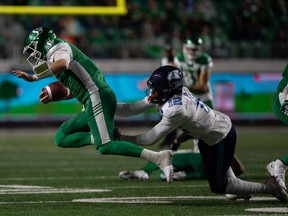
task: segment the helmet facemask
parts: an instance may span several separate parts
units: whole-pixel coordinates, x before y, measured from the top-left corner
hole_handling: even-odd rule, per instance
[[[23,54],[27,55],[27,61],[32,68],[37,65],[44,61],[43,56],[41,52],[37,50],[38,41],[33,40],[28,46],[24,47]]]
[[[147,97],[148,95],[148,100],[150,103],[157,104],[162,104],[167,101],[167,95],[168,97],[167,93],[170,91],[167,89],[162,90],[156,87],[148,86],[148,88],[146,92]]]
[[[24,48],[23,53],[27,55],[28,55],[27,60],[30,65],[32,68],[44,61],[45,61],[47,51],[53,46],[54,42],[54,40],[56,37],[55,33],[51,29],[44,27],[38,27],[30,32],[26,37],[24,41]]]

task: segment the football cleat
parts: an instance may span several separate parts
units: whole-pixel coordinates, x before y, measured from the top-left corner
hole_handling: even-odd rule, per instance
[[[267,187],[271,195],[272,195],[278,199],[283,203],[288,203],[288,196],[285,189],[280,185],[275,176],[271,176],[266,180],[265,184]]]
[[[171,150],[164,150],[159,152],[160,156],[158,159],[157,165],[159,166],[159,167],[163,172],[166,179],[168,183],[172,182],[173,173],[172,158],[173,154]]]
[[[142,170],[136,170],[134,171],[122,171],[119,173],[119,177],[122,179],[126,180],[137,179],[141,181],[145,181],[149,179],[149,174]]]
[[[249,194],[237,194],[239,195],[233,194],[225,194],[225,197],[229,200],[237,200],[242,199],[246,201],[249,201],[250,200],[252,196]]]
[[[173,175],[173,180],[179,180],[177,181],[185,180],[187,176],[186,172],[184,171],[177,171],[179,172],[174,172]],[[164,180],[165,180],[165,178],[164,173],[161,173],[160,178]]]
[[[287,169],[287,166],[283,164],[283,162],[282,161],[277,159],[278,160],[273,161],[266,166],[267,171],[269,172],[271,176],[275,176],[276,180],[279,182],[280,186],[286,190],[285,179],[285,173]]]
[[[187,175],[185,171],[177,171],[179,172],[174,172],[173,176],[173,180],[182,180],[186,179]]]

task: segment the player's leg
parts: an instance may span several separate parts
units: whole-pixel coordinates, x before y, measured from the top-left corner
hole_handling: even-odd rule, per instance
[[[234,154],[232,161],[231,167],[235,175],[238,176],[244,173],[245,171],[245,167],[238,157]]]
[[[123,141],[114,141],[114,115],[116,108],[116,96],[110,88],[105,88],[97,92],[96,92],[90,97],[85,105],[85,110],[89,127],[93,135],[94,139],[94,143],[96,146],[98,151],[102,154],[120,155],[141,158],[152,162],[158,165],[164,172],[167,176],[167,181],[171,181],[173,172],[172,161],[172,154],[169,150],[158,152],[148,150],[129,142]]]
[[[233,177],[226,175],[231,163],[234,153],[236,142],[236,132],[233,126],[232,127],[226,138],[216,145],[212,146],[206,145],[203,141],[199,140],[199,147],[203,160],[207,167],[208,179],[211,191],[215,193],[226,194],[234,194],[246,197],[248,195],[256,193],[264,193],[273,195],[277,198],[282,202],[288,202],[288,196],[284,189],[280,186],[275,177],[268,178],[265,184],[258,183],[254,182],[244,181],[238,178]]]
[[[234,153],[236,142],[236,134],[234,128],[228,134],[226,138],[217,144],[212,146],[209,146],[204,142],[200,139],[198,144],[201,156],[203,161],[206,166],[207,170],[208,181],[210,186],[210,190],[215,193],[224,194],[226,193],[226,186],[228,181],[227,178],[227,172],[231,164]],[[228,141],[229,139],[229,143],[224,141]]]
[[[91,135],[90,130],[87,123],[86,113],[82,111],[75,116],[67,121],[64,122],[59,128],[55,135],[55,140],[56,144],[60,147],[67,148],[75,148],[93,144],[93,142],[91,142]]]
[[[234,157],[233,157],[231,166],[236,176],[238,176],[244,173],[245,171],[245,167],[238,157],[235,154]],[[212,98],[212,95],[209,94],[204,97],[205,98],[208,100],[204,100],[204,103],[213,109],[214,107],[214,102]]]

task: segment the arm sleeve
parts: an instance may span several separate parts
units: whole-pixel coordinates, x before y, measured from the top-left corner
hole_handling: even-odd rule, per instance
[[[144,99],[137,101],[133,103],[117,103],[117,106],[115,114],[116,116],[127,117],[139,114],[154,107],[155,107],[155,105],[148,102],[148,100],[146,96]]]

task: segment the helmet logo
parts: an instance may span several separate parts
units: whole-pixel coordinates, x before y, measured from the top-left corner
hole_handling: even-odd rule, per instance
[[[169,73],[167,77],[168,83],[170,88],[170,92],[172,89],[172,91],[178,89],[181,85],[182,87],[182,80],[183,76],[181,71],[179,70],[174,70],[170,72]]]
[[[167,78],[169,82],[173,79],[181,79],[180,75],[179,70],[175,70],[171,71],[168,75]]]
[[[33,30],[32,30],[31,34],[30,38],[31,36],[31,39],[35,38],[39,38],[38,37],[43,31],[44,30],[40,27],[41,28],[37,28]]]

